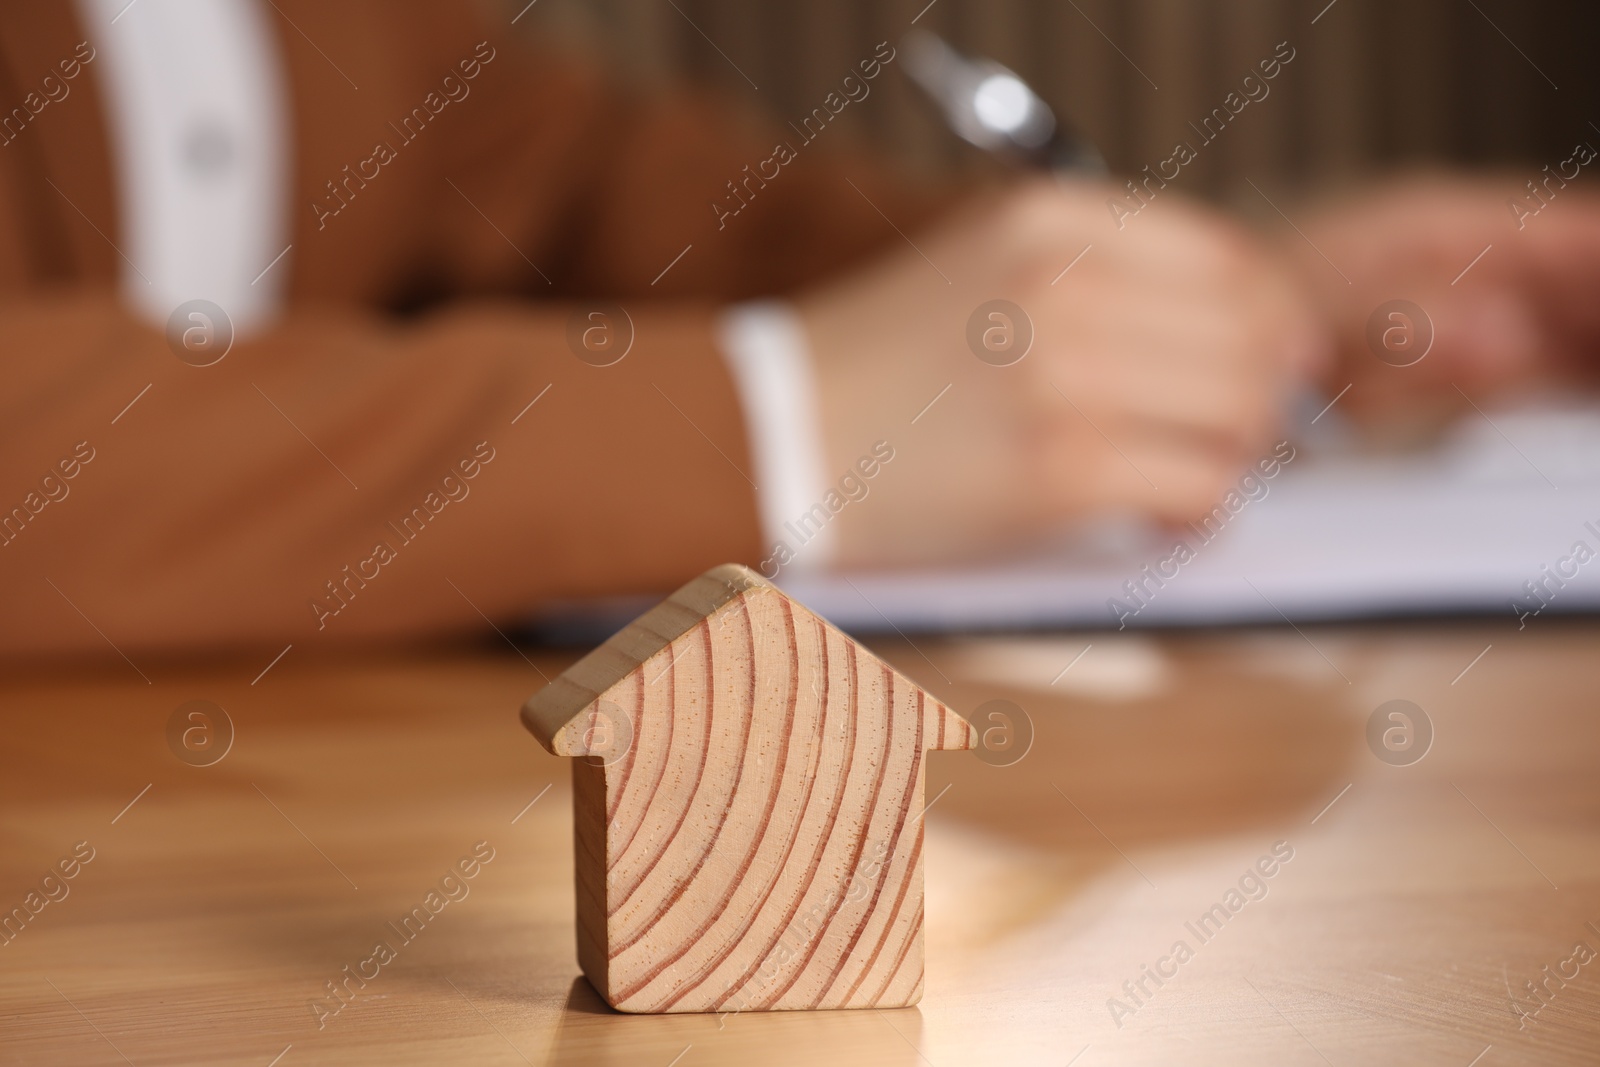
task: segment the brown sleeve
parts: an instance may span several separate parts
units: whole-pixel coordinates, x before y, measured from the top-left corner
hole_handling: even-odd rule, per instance
[[[320,644],[468,629],[512,618],[550,596],[661,589],[721,561],[752,559],[758,538],[740,410],[708,336],[709,309],[683,305],[639,312],[633,351],[611,368],[588,367],[566,352],[562,314],[513,304],[462,306],[401,329],[339,311],[306,311],[206,368],[175,360],[161,335],[130,320],[111,300],[68,296],[0,306],[9,349],[28,358],[8,361],[0,550],[0,645],[10,654],[121,650],[136,659],[149,650],[248,643]]]
[[[795,287],[898,237],[819,150],[809,148],[721,231],[708,202],[765,141],[692,97],[630,101],[578,66],[523,57],[506,40],[471,92],[324,232],[312,223],[311,198],[385,116],[399,115],[480,39],[432,5],[417,5],[409,22],[371,4],[328,9],[285,1],[299,26],[339,51],[362,93],[285,30],[298,116],[292,302],[278,325],[203,369],[177,360],[164,335],[123,311],[106,277],[116,266],[89,215],[116,233],[89,193],[68,185],[85,221],[54,204],[76,241],[107,262],[64,282],[27,269],[23,155],[6,156],[0,215],[0,442],[0,655],[123,653],[136,662],[155,651],[204,646],[311,646],[475,629],[517,618],[550,598],[669,589],[717,562],[756,560],[759,534],[743,418],[711,328],[720,301]],[[609,368],[579,361],[567,342],[572,299],[593,294],[623,301],[635,333],[628,356]],[[373,41],[356,7],[397,39],[365,67],[357,45]],[[420,278],[428,313],[398,320],[388,310]],[[856,184],[875,198],[893,185],[865,166]],[[77,120],[66,112],[35,139],[49,147]],[[62,179],[73,159],[44,153],[46,167]]]

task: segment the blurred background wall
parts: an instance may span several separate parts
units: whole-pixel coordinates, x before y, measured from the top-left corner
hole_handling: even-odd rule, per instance
[[[517,23],[519,29],[557,37],[598,56],[624,78],[647,86],[675,79],[696,79],[784,122],[807,112],[881,40],[897,41],[915,18],[965,51],[985,54],[1015,69],[1098,143],[1114,168],[1131,172],[1169,156],[1177,138],[1195,139],[1190,129],[1283,40],[1297,53],[1264,101],[1250,105],[1183,175],[1187,191],[1252,208],[1247,177],[1268,190],[1320,187],[1395,166],[1447,163],[1511,166],[1531,179],[1543,165],[1565,159],[1580,138],[1599,142],[1600,66],[1593,51],[1600,40],[1600,6],[1590,0],[1094,0],[896,0],[539,0]],[[883,149],[916,167],[940,170],[973,165],[972,155],[947,135],[902,75],[882,77],[840,132]],[[527,0],[508,0],[514,14]]]

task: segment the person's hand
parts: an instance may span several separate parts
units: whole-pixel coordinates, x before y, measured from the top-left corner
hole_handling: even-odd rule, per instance
[[[1469,179],[1416,176],[1320,209],[1302,219],[1303,236],[1288,230],[1282,235],[1338,336],[1340,357],[1327,374],[1330,394],[1354,383],[1342,406],[1374,419],[1405,418],[1431,423],[1496,391],[1534,387],[1595,372],[1600,354],[1600,198],[1570,182],[1562,189],[1558,176],[1539,188],[1545,204],[1528,193],[1526,177],[1545,177],[1530,171],[1528,176]],[[1401,299],[1421,307],[1426,319],[1405,308],[1387,307],[1369,340],[1369,323],[1378,309]],[[1426,346],[1431,323],[1431,345],[1417,363],[1402,367]]]
[[[839,479],[881,438],[895,451],[864,499],[843,509],[836,520],[843,566],[956,559],[1043,535],[1073,519],[1110,511],[1184,522],[1210,511],[1249,466],[1271,453],[1287,392],[1297,378],[1311,373],[1328,341],[1285,269],[1242,230],[1165,192],[1119,229],[1108,208],[1109,186],[1041,178],[981,198],[931,233],[919,233],[877,263],[800,298],[798,305],[815,354],[830,473]],[[982,304],[1010,300],[1027,317],[976,315]],[[1017,342],[1032,323],[1032,347],[1016,362]]]

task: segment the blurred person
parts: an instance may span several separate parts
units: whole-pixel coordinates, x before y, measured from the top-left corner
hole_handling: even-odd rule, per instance
[[[1365,309],[1296,279],[1286,253],[1220,216],[1168,195],[1119,231],[1094,183],[1037,178],[962,190],[927,186],[834,150],[824,129],[762,129],[693,92],[635,98],[575,61],[527,47],[498,9],[420,4],[118,0],[0,7],[0,328],[6,339],[0,461],[0,647],[9,655],[428,637],[518,618],[553,599],[664,589],[730,558],[764,568],[880,565],[982,556],[1108,509],[1179,521],[1203,512],[1278,437],[1285,396],[1325,358]],[[1026,308],[1036,336],[1026,358],[1002,368],[980,361],[965,340],[972,312],[996,297]],[[862,86],[894,63],[887,43],[846,73]],[[1375,274],[1406,263],[1376,253]]]
[[[1306,215],[1303,235],[1283,234],[1305,284],[1335,336],[1336,354],[1324,373],[1330,397],[1349,383],[1348,408],[1368,422],[1414,435],[1492,395],[1593,388],[1600,361],[1600,304],[1592,296],[1600,287],[1600,196],[1582,182],[1600,138],[1577,142],[1569,156],[1534,172],[1475,177],[1423,172],[1331,198]],[[1406,299],[1424,311],[1426,322],[1392,321],[1432,346],[1413,365],[1397,366],[1376,358],[1367,332],[1374,310],[1394,299]]]

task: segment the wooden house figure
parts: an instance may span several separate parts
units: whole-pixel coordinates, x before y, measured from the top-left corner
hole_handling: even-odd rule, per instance
[[[923,991],[923,865],[924,751],[972,748],[976,735],[966,721],[864,648],[747,568],[725,564],[694,580],[594,650],[527,702],[521,718],[548,751],[573,759],[578,960],[589,981],[614,1009],[640,1013],[891,1007],[914,1005]]]

